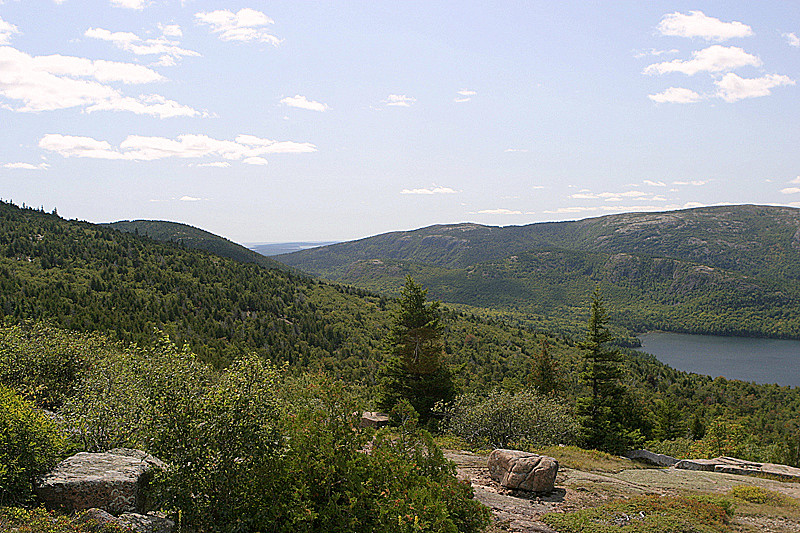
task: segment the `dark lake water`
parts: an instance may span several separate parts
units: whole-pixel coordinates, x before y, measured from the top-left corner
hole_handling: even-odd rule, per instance
[[[762,339],[654,332],[640,335],[643,350],[656,356],[658,360],[676,369],[696,373],[767,384],[775,383],[786,386],[800,386],[800,341],[788,340]]]

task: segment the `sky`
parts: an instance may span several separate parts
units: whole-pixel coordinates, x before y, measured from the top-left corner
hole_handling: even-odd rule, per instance
[[[793,1],[737,2],[584,1],[544,2],[337,1],[73,0],[0,0],[0,198],[92,222],[157,218],[190,224],[242,243],[352,239],[435,224],[474,222],[490,225],[518,225],[634,211],[660,211],[720,204],[754,203],[800,207],[800,5]]]

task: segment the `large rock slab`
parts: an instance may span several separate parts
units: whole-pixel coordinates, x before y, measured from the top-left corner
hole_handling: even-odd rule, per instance
[[[800,481],[800,468],[791,467],[786,465],[767,463],[761,463],[753,462],[731,457],[722,456],[712,459],[700,459],[682,460],[675,464],[675,468],[679,469],[709,471],[742,475],[765,475],[774,476],[783,479],[796,481]]]
[[[632,460],[637,460],[646,462],[658,466],[668,467],[676,464],[678,460],[670,456],[655,453],[645,449],[634,450],[627,453],[626,457]]]
[[[488,459],[488,468],[491,478],[499,483],[505,488],[535,492],[552,492],[558,470],[558,462],[554,458],[516,450],[496,449],[490,455]]]
[[[120,448],[103,453],[92,453],[82,452],[66,459],[38,480],[35,488],[37,496],[49,507],[57,507],[71,511],[98,508],[116,515],[126,512],[143,512],[145,508],[143,489],[148,480],[149,474],[155,469],[165,467],[164,463],[158,459],[141,451]]]

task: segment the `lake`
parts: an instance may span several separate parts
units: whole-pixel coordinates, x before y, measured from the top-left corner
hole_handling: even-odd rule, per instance
[[[800,341],[684,334],[659,332],[638,335],[642,342],[642,350],[654,355],[662,362],[676,369],[696,373],[767,384],[775,383],[786,386],[800,386]]]

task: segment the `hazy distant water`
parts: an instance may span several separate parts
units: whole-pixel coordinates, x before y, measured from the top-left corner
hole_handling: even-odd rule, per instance
[[[780,385],[800,386],[800,341],[682,334],[657,332],[640,335],[643,350],[656,356],[658,360],[676,369],[702,374],[763,383],[776,383]]]

